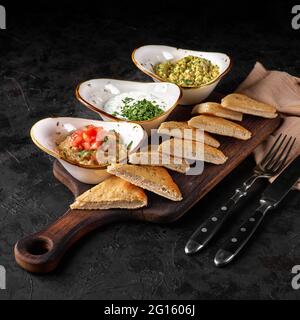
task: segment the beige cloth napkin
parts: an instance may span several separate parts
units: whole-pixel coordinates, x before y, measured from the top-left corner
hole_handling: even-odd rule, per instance
[[[283,118],[283,123],[269,138],[255,149],[254,153],[255,161],[259,162],[268,151],[277,137],[281,133],[291,135],[297,138],[289,159],[291,161],[300,154],[300,78],[295,77],[285,72],[277,71],[267,71],[261,63],[257,62],[252,70],[245,80],[241,84],[236,91],[245,94],[250,97],[275,106]],[[295,189],[300,190],[300,179],[295,186]]]

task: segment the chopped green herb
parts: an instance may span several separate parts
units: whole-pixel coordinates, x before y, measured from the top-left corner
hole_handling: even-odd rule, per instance
[[[186,85],[190,85],[194,82],[192,80],[183,80]]]
[[[80,158],[84,158],[90,155],[92,155],[90,154],[94,151],[88,150],[82,150],[84,151],[80,151],[79,150],[78,155]]]
[[[133,99],[126,97],[123,101],[124,104],[121,109],[121,116],[131,121],[139,121],[148,120],[158,116],[162,114],[165,111],[160,107],[159,107],[155,101],[150,101],[146,99],[140,100],[133,102],[132,103]]]
[[[108,136],[105,136],[103,140],[105,142],[109,141],[108,140]]]

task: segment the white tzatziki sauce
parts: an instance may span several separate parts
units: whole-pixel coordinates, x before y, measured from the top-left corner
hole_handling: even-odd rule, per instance
[[[125,105],[124,100],[124,99],[128,98],[133,100],[127,103],[127,105],[131,105],[138,101],[146,99],[147,100],[152,102],[157,105],[164,111],[168,110],[167,109],[166,103],[156,96],[152,94],[142,92],[138,91],[134,91],[130,92],[125,92],[118,95],[114,96],[107,101],[104,105],[103,107],[103,111],[110,114],[122,119],[126,119],[126,117],[123,117],[121,113],[122,111],[123,106]]]

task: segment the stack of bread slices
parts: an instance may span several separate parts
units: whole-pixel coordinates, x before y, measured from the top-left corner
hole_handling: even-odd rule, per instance
[[[129,164],[112,164],[106,168],[112,176],[96,186],[79,196],[71,206],[72,209],[99,209],[122,208],[132,209],[139,208],[147,205],[148,201],[145,189],[173,201],[179,201],[183,199],[180,190],[166,169],[172,170],[181,173],[187,173],[193,161],[203,161],[218,165],[224,164],[228,158],[219,148],[221,143],[210,134],[232,137],[243,140],[251,139],[251,132],[238,123],[243,120],[243,114],[246,114],[268,118],[275,118],[277,115],[275,107],[252,99],[242,94],[234,93],[228,95],[222,99],[221,103],[209,102],[198,104],[192,110],[193,117],[188,122],[172,121],[162,123],[158,129],[158,134],[169,137],[158,146],[150,146],[148,150],[135,153],[129,155]]]
[[[247,140],[251,138],[252,133],[247,129],[237,122],[241,122],[244,114],[252,115],[267,118],[273,118],[277,117],[276,107],[255,100],[245,95],[237,93],[226,95],[221,101],[221,103],[209,102],[199,104],[194,107],[192,111],[193,118],[186,122],[165,122],[159,127],[158,132],[172,136],[172,138],[163,142],[159,147],[158,151],[164,154],[169,154],[174,157],[180,157],[184,154],[186,159],[195,160],[199,160],[219,165],[225,163],[228,159],[219,148],[220,144],[217,139],[209,135],[212,134],[231,137],[242,140]],[[189,135],[185,135],[186,129],[190,129]],[[202,129],[203,135],[199,134]],[[201,149],[203,152],[196,152]]]

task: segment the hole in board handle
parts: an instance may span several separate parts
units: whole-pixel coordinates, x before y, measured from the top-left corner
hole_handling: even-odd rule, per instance
[[[27,249],[28,253],[35,256],[43,255],[47,253],[52,249],[53,245],[51,240],[50,239],[40,238],[36,238],[38,239],[34,239],[28,244]]]

